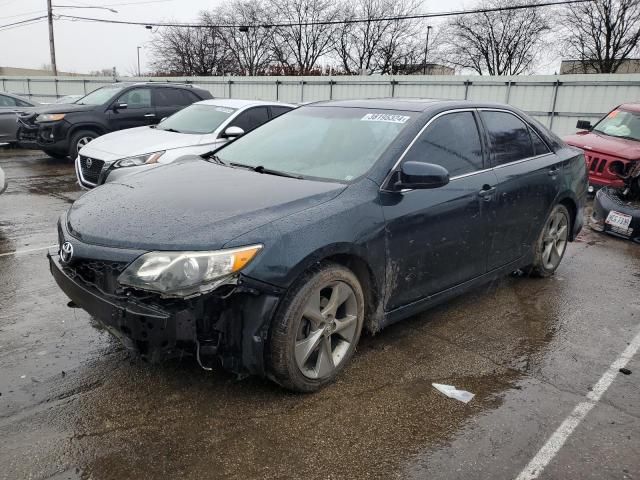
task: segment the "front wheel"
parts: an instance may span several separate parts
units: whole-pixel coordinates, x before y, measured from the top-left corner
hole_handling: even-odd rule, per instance
[[[530,275],[541,277],[548,277],[552,275],[559,266],[564,255],[569,238],[569,231],[571,224],[571,217],[566,207],[560,204],[555,206],[551,212],[539,237],[534,247],[534,263],[528,268]]]
[[[361,285],[354,273],[339,264],[328,263],[303,275],[292,287],[283,300],[274,319],[270,341],[270,371],[274,380],[283,387],[300,392],[313,392],[332,382],[348,362],[354,352],[360,336],[364,319],[364,297]]]
[[[81,130],[73,134],[71,138],[69,149],[69,156],[74,162],[78,155],[79,150],[94,139],[98,137],[98,135],[96,132],[88,130]]]

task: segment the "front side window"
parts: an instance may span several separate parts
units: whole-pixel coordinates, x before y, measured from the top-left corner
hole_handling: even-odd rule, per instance
[[[403,129],[407,127],[416,113],[401,111],[317,106],[295,109],[270,121],[254,131],[229,144],[217,152],[217,156],[224,162],[256,167],[257,166],[303,176],[329,180],[350,181],[363,175],[370,170]]]
[[[535,156],[534,150],[529,130],[526,124],[514,115],[506,112],[488,111],[482,111],[481,115],[486,128],[494,161],[494,165],[500,165],[528,158]]]
[[[457,176],[479,170],[483,168],[482,146],[473,112],[457,112],[447,114],[434,120],[423,132],[404,157],[404,161],[417,161],[437,164],[447,169],[451,177]]]
[[[148,88],[135,88],[128,91],[119,97],[116,103],[127,104],[127,108],[131,109],[140,108],[146,108],[151,107],[151,90]]]
[[[640,113],[616,109],[611,112],[593,127],[594,131],[610,136],[625,138],[640,141]]]
[[[16,106],[16,101],[13,97],[3,96],[5,95],[0,95],[0,107],[12,107]]]
[[[179,133],[198,134],[205,134],[212,133],[235,112],[235,109],[220,106],[200,104],[197,104],[188,106],[159,123],[157,129],[175,131]]]
[[[109,87],[103,87],[98,89],[79,99],[76,103],[83,105],[102,105],[109,101],[112,97],[121,91],[126,87],[124,86],[113,86]]]

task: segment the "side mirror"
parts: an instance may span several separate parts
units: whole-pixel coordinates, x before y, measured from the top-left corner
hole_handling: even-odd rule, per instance
[[[577,129],[584,130],[591,130],[592,128],[590,121],[586,120],[578,120],[576,126]]]
[[[449,173],[444,167],[434,164],[416,161],[406,161],[402,166],[398,174],[398,178],[394,186],[397,189],[429,189],[442,187],[449,183]]]
[[[224,132],[222,136],[225,138],[236,138],[241,136],[245,133],[243,129],[239,127],[235,126],[229,126]]]
[[[128,104],[126,103],[116,103],[113,108],[114,112],[115,111],[123,109],[127,109],[128,108]]]

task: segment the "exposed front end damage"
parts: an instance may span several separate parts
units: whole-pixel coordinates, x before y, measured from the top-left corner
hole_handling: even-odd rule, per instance
[[[640,162],[637,162],[634,167],[630,169],[629,173],[620,177],[625,184],[619,188],[604,188],[598,191],[594,201],[593,212],[589,221],[590,227],[597,231],[609,233],[616,236],[630,239],[640,244]]]
[[[85,310],[103,325],[110,332],[120,339],[127,348],[154,362],[169,358],[193,355],[203,368],[208,368],[218,360],[224,368],[239,374],[252,374],[265,376],[264,354],[270,322],[282,293],[277,288],[240,275],[235,283],[225,285],[207,294],[185,299],[163,298],[158,294],[120,287],[116,279],[126,266],[125,263],[81,260],[68,264],[63,264],[58,253],[49,251],[48,255],[51,271],[57,283],[75,305]]]

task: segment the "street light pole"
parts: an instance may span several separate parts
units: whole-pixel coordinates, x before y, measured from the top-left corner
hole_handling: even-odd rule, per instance
[[[429,43],[429,33],[432,27],[431,26],[427,26],[427,30],[425,48],[424,58],[423,67],[423,74],[426,75],[427,73],[427,58]]]
[[[140,64],[140,49],[142,48],[141,46],[137,46],[137,63],[138,77],[142,76],[141,75]]]
[[[54,76],[57,76],[57,69],[55,51],[54,36],[53,25],[52,0],[47,0],[47,13],[49,33],[50,55],[50,60],[52,72]]]

